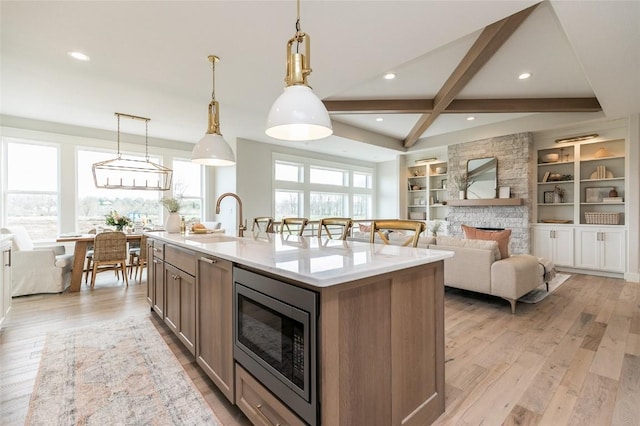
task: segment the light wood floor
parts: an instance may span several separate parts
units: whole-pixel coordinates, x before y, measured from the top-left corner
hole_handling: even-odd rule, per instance
[[[593,276],[575,275],[541,303],[534,305],[518,304],[516,316],[511,315],[508,303],[500,299],[447,289],[445,310],[446,376],[446,412],[436,421],[437,425],[640,425],[640,284]],[[97,283],[93,292],[83,286],[81,293],[21,297],[13,300],[13,308],[0,333],[0,424],[5,425],[23,425],[47,331],[89,324],[93,322],[130,316],[151,316],[145,297],[146,283],[141,284],[131,284],[127,290],[119,283]],[[219,393],[169,330],[159,320],[153,320],[161,333],[220,419],[226,425],[247,425],[247,419]]]

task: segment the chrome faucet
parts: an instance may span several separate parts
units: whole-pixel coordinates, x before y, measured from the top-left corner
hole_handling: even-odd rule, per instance
[[[216,202],[216,208],[215,210],[216,214],[220,214],[220,206],[222,199],[228,196],[232,197],[236,199],[238,204],[238,224],[239,222],[238,231],[238,237],[244,237],[243,233],[247,228],[246,222],[243,224],[242,202],[238,195],[234,193],[224,193],[219,196]]]

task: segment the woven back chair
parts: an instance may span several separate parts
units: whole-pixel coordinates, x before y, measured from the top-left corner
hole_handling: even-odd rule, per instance
[[[301,236],[304,230],[308,223],[308,218],[283,218],[281,222],[280,229],[280,234],[285,234],[285,228],[289,235],[294,235],[294,230],[296,235]]]
[[[128,278],[126,273],[127,251],[127,236],[122,232],[116,231],[97,234],[94,241],[93,265],[92,272],[91,287],[93,288],[95,284],[95,280],[97,273],[107,270],[112,270],[121,271],[126,284],[128,287]]]
[[[333,235],[330,233],[332,229],[337,236],[337,230],[340,230],[340,235],[339,239],[346,240],[353,225],[353,222],[351,218],[322,218],[319,223],[318,230],[318,238],[322,238],[323,234],[330,239],[333,239]]]
[[[413,234],[407,236],[407,239],[403,242],[402,246],[408,246],[417,247],[420,235],[426,228],[425,222],[406,220],[382,220],[378,221],[374,220],[371,224],[370,237],[370,242],[374,244],[376,235],[378,235],[384,244],[390,244],[387,234],[383,231],[413,231]]]
[[[269,217],[257,217],[253,219],[252,229],[251,227],[252,232],[260,232],[273,233],[273,218]]]
[[[138,279],[138,282],[141,283],[142,275],[145,267],[147,267],[147,248],[146,244],[147,240],[147,235],[142,235],[138,247],[130,248],[129,252],[130,258],[130,278],[134,270],[135,272],[133,275],[134,279]],[[139,277],[137,276],[139,271]]]

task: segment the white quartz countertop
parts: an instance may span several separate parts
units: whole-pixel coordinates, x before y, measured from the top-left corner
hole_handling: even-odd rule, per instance
[[[455,254],[450,251],[406,247],[351,241],[334,240],[273,234],[260,234],[255,236],[235,237],[219,234],[181,234],[161,232],[147,232],[147,236],[181,247],[205,253],[243,265],[318,287],[326,287],[438,261],[451,257]]]

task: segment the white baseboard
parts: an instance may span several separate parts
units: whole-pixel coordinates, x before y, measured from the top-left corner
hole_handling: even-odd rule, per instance
[[[624,279],[629,282],[640,283],[640,272],[626,272],[624,275]]]

